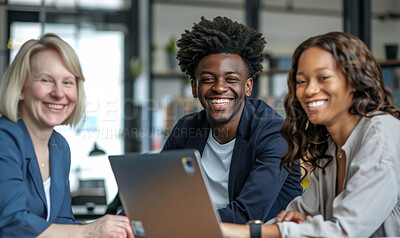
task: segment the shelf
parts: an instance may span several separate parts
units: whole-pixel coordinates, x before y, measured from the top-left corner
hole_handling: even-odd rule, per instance
[[[289,71],[289,69],[287,68],[271,68],[267,71],[261,73],[266,74],[270,74],[268,75],[279,73],[288,73]]]
[[[188,77],[189,76],[187,76],[181,72],[176,70],[176,71],[157,72],[155,72],[151,73],[151,78],[156,79],[173,79],[180,78],[184,79]]]
[[[381,67],[400,67],[400,60],[398,59],[394,59],[392,60],[380,61],[378,62]],[[261,72],[261,74],[266,74],[270,75],[278,73],[288,73],[289,71],[289,69],[287,68],[270,68],[270,69],[264,72]]]
[[[188,76],[177,70],[171,70],[173,71],[159,72],[153,72],[151,75],[152,78],[163,79],[173,79],[180,78],[184,79],[188,77]],[[380,61],[378,62],[381,67],[400,67],[400,60],[396,59],[392,60]],[[271,75],[279,73],[287,73],[289,72],[289,68],[271,68],[268,70],[260,73],[260,74],[264,74]]]
[[[377,62],[379,63],[381,67],[399,67],[400,65],[400,60],[396,59],[392,59],[394,60],[389,60]]]

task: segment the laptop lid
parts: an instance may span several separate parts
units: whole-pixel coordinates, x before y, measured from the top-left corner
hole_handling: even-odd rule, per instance
[[[141,154],[137,153],[115,156],[109,156],[110,161],[119,190],[119,195],[126,214],[130,219],[135,236],[152,238],[187,237],[211,237],[215,238],[223,237],[219,226],[220,218],[210,199],[208,191],[208,182],[204,176],[200,164],[200,155],[198,150],[180,150],[166,151],[156,154]]]

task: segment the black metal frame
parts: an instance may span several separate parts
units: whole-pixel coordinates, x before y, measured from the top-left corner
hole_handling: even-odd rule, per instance
[[[366,45],[370,48],[371,42],[371,0],[343,0],[343,30],[354,35],[363,40]]]

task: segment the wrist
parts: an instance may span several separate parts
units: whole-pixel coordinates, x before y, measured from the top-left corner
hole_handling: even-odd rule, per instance
[[[90,238],[92,233],[91,231],[92,231],[91,227],[93,226],[89,223],[90,224],[86,224],[79,226],[81,227],[80,236],[78,237],[86,238]]]
[[[261,238],[261,227],[263,223],[263,221],[259,220],[251,220],[246,223],[250,225],[249,227],[250,231],[250,238]]]

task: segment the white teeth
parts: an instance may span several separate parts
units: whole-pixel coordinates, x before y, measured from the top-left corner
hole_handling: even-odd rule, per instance
[[[48,104],[46,104],[46,106],[52,109],[61,109],[65,106],[62,105]]]
[[[307,104],[309,108],[315,108],[321,106],[327,102],[325,101],[315,101]]]
[[[229,103],[231,101],[228,99],[215,99],[211,100],[211,103],[214,104],[221,105]]]

